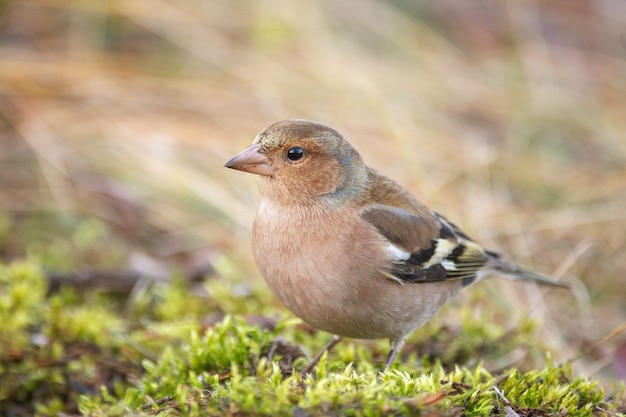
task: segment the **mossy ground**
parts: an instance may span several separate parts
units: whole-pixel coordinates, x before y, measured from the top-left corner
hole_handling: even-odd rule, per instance
[[[243,416],[248,415],[470,415],[616,415],[626,407],[623,389],[617,386],[608,395],[596,381],[574,376],[570,366],[553,364],[534,337],[531,323],[506,332],[494,325],[488,330],[470,320],[463,320],[453,332],[441,330],[441,323],[432,323],[411,340],[402,360],[391,369],[380,374],[386,345],[346,340],[321,362],[313,374],[304,377],[297,372],[307,361],[298,345],[317,349],[327,337],[300,325],[298,320],[285,316],[277,320],[248,315],[244,306],[238,314],[227,314],[211,299],[213,293],[221,299],[221,305],[261,305],[269,296],[262,286],[236,297],[232,288],[225,292],[224,284],[207,281],[205,296],[194,296],[182,282],[154,286],[135,298],[120,298],[94,293],[80,294],[68,287],[47,295],[47,280],[37,260],[26,260],[0,266],[0,342],[2,378],[0,382],[0,413],[11,416],[84,414],[98,416],[137,415]],[[514,367],[489,371],[482,363],[471,365],[468,357],[481,358],[488,362],[521,347],[542,355],[544,364],[535,370],[521,371]],[[436,358],[423,355],[428,339],[437,339],[443,347]]]

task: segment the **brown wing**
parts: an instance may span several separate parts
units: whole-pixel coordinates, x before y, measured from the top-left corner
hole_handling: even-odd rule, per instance
[[[432,212],[404,188],[392,180],[370,169],[368,173],[370,185],[366,200],[368,204],[362,211],[362,217],[376,228],[393,246],[399,250],[398,259],[394,259],[393,275],[403,282],[432,282],[455,279],[469,283],[474,280],[478,271],[486,264],[488,259],[485,251],[458,228],[436,213]],[[372,206],[371,202],[377,202]]]
[[[458,227],[436,212],[431,212],[410,193],[394,181],[370,169],[368,173],[371,186],[369,193],[364,201],[379,203],[367,206],[362,213],[362,217],[376,228],[398,250],[392,271],[387,272],[391,278],[398,281],[422,283],[449,280],[462,280],[464,285],[474,282],[479,271],[486,270],[516,279],[563,287],[569,285],[545,276],[538,274],[502,260],[500,254],[486,250],[476,243]]]

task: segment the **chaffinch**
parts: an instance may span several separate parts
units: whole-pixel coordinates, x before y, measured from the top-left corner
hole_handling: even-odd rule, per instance
[[[303,372],[311,371],[325,350],[331,349],[343,337],[367,339],[389,338],[391,345],[386,367],[390,366],[410,333],[424,324],[451,298],[461,289],[489,273],[501,274],[512,278],[557,286],[567,285],[502,260],[498,253],[484,249],[443,216],[430,210],[399,184],[367,166],[357,151],[335,130],[317,122],[305,120],[286,120],[270,125],[258,134],[252,145],[228,161],[226,167],[259,175],[261,202],[253,227],[252,239],[256,263],[272,291],[287,308],[310,325],[334,335],[331,341]]]

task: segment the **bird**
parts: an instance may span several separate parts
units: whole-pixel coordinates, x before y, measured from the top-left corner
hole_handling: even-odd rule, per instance
[[[227,161],[225,167],[258,175],[260,202],[252,229],[252,246],[257,267],[275,296],[294,314],[313,327],[333,335],[329,342],[301,373],[310,373],[325,352],[330,350],[344,338],[369,339],[390,339],[390,350],[383,369],[391,368],[408,335],[428,321],[463,288],[487,276],[496,274],[504,277],[567,288],[568,284],[523,268],[505,260],[501,253],[483,248],[447,218],[428,208],[403,186],[366,165],[359,153],[337,130],[318,122],[301,119],[288,119],[272,124],[261,131],[250,146]]]

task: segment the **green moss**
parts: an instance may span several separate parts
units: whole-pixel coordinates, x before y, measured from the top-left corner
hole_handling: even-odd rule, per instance
[[[36,264],[26,261],[21,261],[6,266],[0,264],[0,345],[2,352],[18,351],[28,343],[28,334],[26,330],[37,323],[41,318],[42,311],[40,307],[43,302],[46,290],[46,285],[41,271]]]
[[[119,355],[126,344],[115,335],[127,329],[122,317],[109,308],[110,304],[94,296],[90,303],[80,302],[72,291],[63,291],[50,297],[46,296],[46,279],[37,263],[33,260],[16,262],[10,265],[0,265],[0,344],[1,348],[0,365],[0,415],[30,413],[27,409],[43,415],[55,415],[59,409],[68,412],[68,404],[76,403],[79,395],[89,392],[94,387],[120,380],[127,381],[137,369],[133,355]]]
[[[595,408],[600,407],[604,397],[604,393],[597,383],[583,378],[573,378],[570,367],[560,367],[549,364],[546,368],[521,374],[516,369],[508,372],[501,388],[508,401],[522,408],[540,409],[552,413],[562,413],[566,412],[570,415],[591,415]]]
[[[413,413],[430,408],[453,414],[459,411],[468,416],[498,414],[507,407],[529,413],[566,413],[584,416],[611,405],[604,403],[604,394],[597,384],[581,378],[572,378],[571,369],[550,365],[541,370],[525,373],[512,370],[500,375],[493,375],[480,366],[471,369],[458,367],[448,373],[439,363],[420,370],[390,370],[381,374],[374,371],[356,372],[351,364],[339,372],[328,371],[332,367],[324,356],[314,376],[301,377],[298,373],[285,378],[276,359],[268,361],[267,354],[278,332],[262,331],[236,318],[229,317],[209,330],[203,337],[194,334],[188,346],[168,347],[158,361],[144,361],[146,373],[136,388],[130,388],[124,397],[126,412],[143,410],[166,415],[222,415],[226,413],[241,415],[292,415],[296,409],[304,409],[308,415],[349,415],[360,416]],[[85,398],[82,402],[83,412],[97,411],[109,405]],[[109,396],[110,406],[117,406],[120,402]]]
[[[519,329],[505,330],[478,317],[462,308],[459,328],[445,329],[435,320],[410,339],[403,359],[383,374],[378,372],[387,350],[387,342],[344,341],[329,355],[325,355],[313,374],[304,377],[291,371],[303,368],[307,360],[297,347],[301,344],[312,350],[321,347],[330,336],[312,331],[288,315],[260,326],[258,318],[238,314],[250,312],[250,305],[275,313],[264,291],[252,284],[249,291],[234,291],[225,280],[206,284],[210,299],[193,296],[180,280],[165,286],[156,286],[125,303],[102,294],[80,294],[68,289],[46,296],[46,279],[35,261],[23,261],[0,267],[0,330],[2,353],[0,360],[0,414],[32,413],[42,415],[80,412],[94,416],[155,415],[219,416],[224,415],[335,415],[360,416],[429,414],[481,416],[510,414],[591,416],[624,407],[623,388],[608,398],[596,382],[574,376],[571,369],[548,363],[538,369],[524,372],[516,368],[494,374],[473,360],[464,365],[463,357],[491,357],[532,339],[533,324],[525,323]],[[222,314],[224,308],[234,313],[201,325],[208,315]],[[437,350],[427,344],[434,338]],[[539,349],[529,342],[527,348]]]

